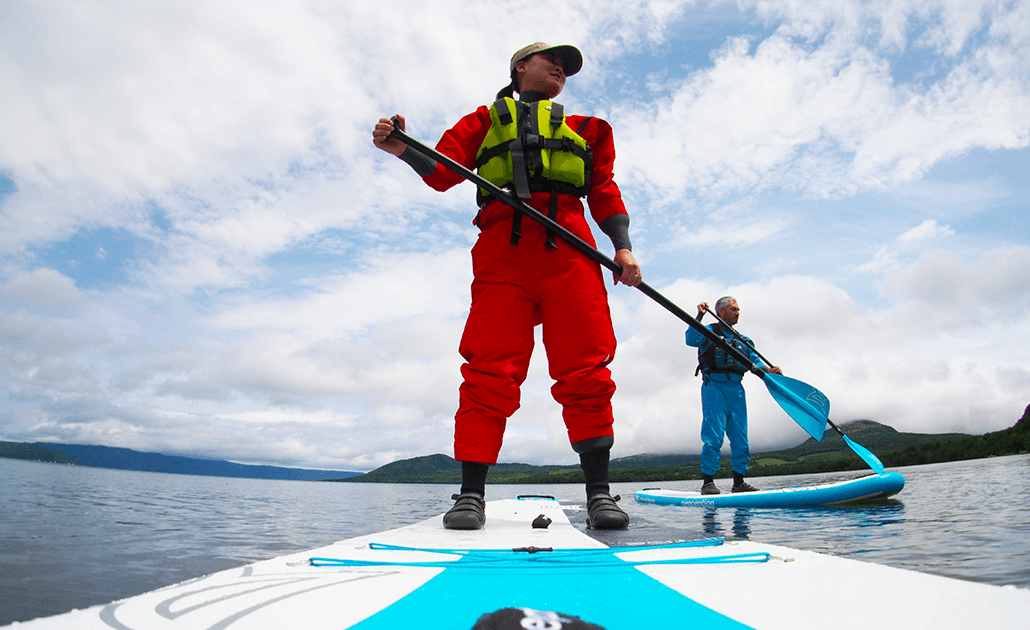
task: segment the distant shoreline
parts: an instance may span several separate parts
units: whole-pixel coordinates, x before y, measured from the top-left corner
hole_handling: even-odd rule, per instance
[[[446,455],[436,454],[396,461],[366,473],[239,464],[226,461],[148,453],[113,447],[46,443],[0,442],[0,457],[45,462],[139,471],[240,478],[338,482],[453,484],[461,482],[461,463]],[[874,452],[888,468],[1030,453],[1030,408],[1029,404],[1022,417],[1010,428],[982,435],[901,433],[889,426],[868,420],[859,420],[841,426],[849,438]],[[836,433],[829,431],[820,442],[810,439],[793,448],[753,455],[750,473],[753,477],[866,470],[867,466]],[[611,460],[609,479],[613,482],[650,482],[700,479],[700,456],[643,454]],[[578,466],[502,463],[491,467],[487,482],[493,484],[544,484],[583,483],[583,477]],[[716,477],[730,477],[728,457]]]
[[[43,443],[0,442],[0,457],[48,463],[57,463],[109,469],[235,478],[307,481],[316,481],[328,478],[342,478],[363,474],[359,472],[294,468],[273,466],[241,464],[228,461],[140,452],[129,449],[94,445]]]

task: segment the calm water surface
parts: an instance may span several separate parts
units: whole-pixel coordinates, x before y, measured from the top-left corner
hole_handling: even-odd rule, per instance
[[[116,600],[219,570],[415,522],[440,514],[450,507],[454,486],[292,482],[201,477],[118,471],[0,459],[0,625]],[[1030,588],[1030,454],[1003,458],[901,468],[907,487],[892,501],[863,507],[798,510],[686,508],[636,504],[631,496],[642,484],[613,484],[632,520],[631,529],[621,532],[588,532],[609,545],[629,545],[716,537],[749,539],[969,580]],[[527,493],[550,494],[564,501],[573,524],[585,531],[581,485],[490,486],[487,498],[505,498]],[[751,479],[758,487],[769,488],[807,484],[857,476],[853,473]],[[696,489],[700,482],[646,483],[667,488]]]

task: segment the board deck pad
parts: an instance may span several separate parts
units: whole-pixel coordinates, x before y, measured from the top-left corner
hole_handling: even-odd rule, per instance
[[[840,505],[865,501],[882,500],[897,494],[903,489],[905,481],[901,474],[893,471],[848,480],[809,486],[800,486],[744,493],[725,493],[717,495],[703,495],[699,492],[656,488],[647,488],[635,493],[637,502],[663,505],[675,505],[714,508],[724,507],[745,508],[793,508]]]
[[[558,500],[531,497],[488,502],[486,528],[476,531],[453,531],[442,528],[442,515],[423,522],[221,572],[112,603],[19,624],[18,630],[91,629],[110,630],[238,630],[300,628],[307,630],[403,628],[471,630],[479,618],[501,609],[524,607],[575,617],[608,630],[649,630],[653,628],[825,628],[867,630],[871,628],[1026,628],[1030,590],[986,585],[749,541],[712,540],[633,547],[607,547],[571,524]],[[553,521],[547,529],[532,528],[531,523],[541,514]]]
[[[506,608],[525,608],[573,616],[609,628],[662,628],[672,618],[689,620],[707,628],[724,629],[749,627],[703,606],[638,570],[634,563],[617,557],[613,550],[591,550],[584,554],[566,554],[560,558],[550,557],[555,552],[500,552],[492,562],[476,556],[462,558],[404,598],[355,626],[355,630],[382,630],[407,627],[414,622],[419,628],[472,628],[482,615]],[[648,601],[647,607],[639,607],[639,601]]]
[[[512,501],[491,502],[488,507],[486,531],[463,533],[467,547],[460,549],[440,547],[397,550],[378,548],[397,553],[392,561],[417,567],[420,562],[444,569],[396,603],[352,627],[356,630],[394,629],[416,622],[420,628],[471,628],[482,615],[506,608],[526,608],[572,615],[605,628],[659,628],[671,617],[693,619],[711,629],[749,627],[698,604],[638,570],[632,555],[640,549],[609,548],[585,536],[571,525],[558,502],[552,499],[526,498]],[[327,567],[349,565],[348,558],[314,558],[312,563]],[[533,544],[506,546],[489,533],[492,527],[497,532],[508,531],[501,539],[513,540],[511,533],[519,540]],[[546,530],[526,526],[541,514],[552,521]],[[765,555],[739,561],[766,561]],[[651,602],[646,608],[637,605],[643,598]],[[403,553],[414,554],[410,559],[403,559]],[[721,546],[719,540],[705,546]]]

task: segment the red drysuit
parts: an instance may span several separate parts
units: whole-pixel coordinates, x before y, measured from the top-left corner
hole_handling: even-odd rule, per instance
[[[613,435],[611,398],[616,388],[607,366],[614,357],[616,345],[601,266],[556,237],[557,250],[546,247],[546,229],[528,217],[522,218],[520,231],[523,236],[518,245],[511,245],[513,208],[494,199],[477,216],[481,234],[472,251],[473,265],[472,304],[459,349],[465,361],[455,422],[455,459],[462,461],[496,464],[507,420],[520,406],[520,386],[525,380],[534,343],[533,328],[542,323],[554,399],[563,406],[563,416],[571,442]],[[627,214],[621,194],[613,178],[614,146],[610,124],[600,119],[569,115],[566,122],[586,140],[593,152],[592,184],[587,200],[593,218],[598,224],[614,214]],[[489,108],[484,106],[463,118],[444,135],[435,149],[470,169],[475,169],[475,158],[490,125]],[[558,196],[557,222],[594,246],[581,199],[563,194]],[[423,181],[441,192],[465,180],[441,164]],[[551,193],[535,193],[529,204],[547,214]]]

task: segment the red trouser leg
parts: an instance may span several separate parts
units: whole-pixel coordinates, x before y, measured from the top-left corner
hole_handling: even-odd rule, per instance
[[[506,420],[520,407],[520,388],[526,377],[534,343],[533,336],[535,305],[523,290],[512,284],[477,281],[472,286],[472,304],[459,349],[466,362],[461,369],[463,382],[459,390],[460,406],[455,418],[455,456],[456,460],[495,464],[502,443]]]
[[[553,398],[563,407],[563,416],[571,442],[613,435],[613,417],[611,399],[616,389],[608,365],[614,357],[616,346],[601,268],[562,242],[558,253],[564,258],[564,273],[548,280],[542,305],[543,317],[543,342],[547,353],[550,376],[556,381],[551,389]]]
[[[473,253],[474,280],[472,290],[472,305],[459,350],[467,362],[461,367],[464,381],[460,389],[460,406],[455,418],[455,456],[457,460],[495,464],[502,443],[506,420],[519,408],[520,388],[525,379],[533,346],[533,326],[542,322],[550,374],[556,381],[551,394],[563,407],[563,416],[572,442],[612,434],[611,396],[616,389],[607,366],[615,352],[615,341],[600,267],[564,243],[558,243],[558,251],[544,247],[544,230],[523,222],[523,238],[519,246],[510,246],[510,226],[498,226],[482,233]]]

